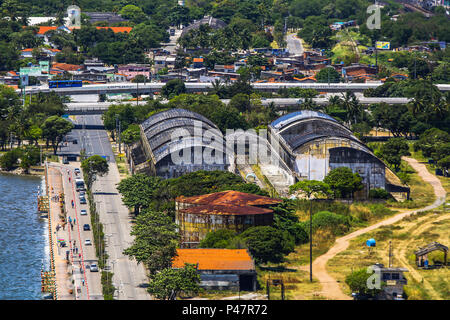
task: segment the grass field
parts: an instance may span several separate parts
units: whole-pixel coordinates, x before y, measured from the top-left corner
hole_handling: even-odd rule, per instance
[[[435,241],[450,247],[450,210],[444,211],[444,205],[435,210],[416,214],[405,218],[396,224],[379,228],[373,232],[365,234],[351,241],[348,249],[340,253],[328,262],[327,269],[330,274],[337,279],[345,293],[350,294],[350,289],[345,283],[345,277],[354,270],[378,263],[388,264],[389,241],[392,241],[394,256],[393,267],[405,267],[410,271],[406,273],[408,284],[404,288],[409,300],[437,300],[450,298],[450,272],[448,268],[429,270],[418,269],[415,265],[414,251],[419,247]],[[413,207],[423,207],[433,202],[435,198],[432,187],[424,183],[417,174],[412,174],[410,184]],[[377,242],[376,248],[370,253],[364,242],[370,238],[374,238]],[[450,177],[438,177],[446,191],[450,191]],[[443,253],[438,251],[429,255],[430,262],[434,260],[443,261]],[[412,156],[421,162],[426,160],[422,155],[411,150]],[[429,171],[434,174],[433,165],[425,164]]]

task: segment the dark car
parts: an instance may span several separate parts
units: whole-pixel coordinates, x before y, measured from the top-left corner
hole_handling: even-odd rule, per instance
[[[87,202],[85,197],[80,197],[80,204],[87,204]]]
[[[90,225],[88,224],[84,224],[83,229],[85,231],[89,231],[90,229]]]
[[[78,144],[77,140],[73,140],[73,144]]]

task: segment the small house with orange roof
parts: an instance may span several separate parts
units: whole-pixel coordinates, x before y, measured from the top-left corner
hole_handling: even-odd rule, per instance
[[[247,249],[177,249],[177,256],[172,260],[172,269],[179,269],[184,267],[186,263],[190,264],[194,264],[201,278],[200,287],[209,290],[255,291],[257,282],[256,279],[257,275],[254,262]]]

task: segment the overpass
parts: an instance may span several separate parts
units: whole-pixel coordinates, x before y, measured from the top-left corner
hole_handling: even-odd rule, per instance
[[[119,102],[100,102],[66,103],[68,110],[68,114],[74,115],[89,114],[102,114],[108,109],[110,105],[124,103],[143,105],[147,101],[141,101],[137,102],[135,101],[123,102],[117,101]],[[261,99],[262,105],[266,106],[273,102],[277,107],[277,109],[282,110],[297,106],[303,103],[306,100],[302,98],[273,98],[269,99]],[[383,102],[390,104],[405,104],[411,99],[405,98],[384,98],[372,97],[368,98],[364,97],[359,97],[358,99],[361,104],[366,105]],[[328,104],[329,98],[313,98],[312,100],[319,105],[323,105]],[[222,99],[222,103],[228,104],[231,99]],[[161,103],[166,103],[169,101],[166,100]]]
[[[61,95],[89,95],[115,93],[123,93],[152,94],[160,92],[165,83],[160,82],[140,83],[132,83],[127,82],[123,83],[116,83],[104,84],[86,85],[82,87],[62,88],[48,88],[48,86],[41,86],[29,87],[25,89],[25,94],[36,94],[40,92],[46,93],[53,91]],[[320,92],[344,92],[348,91],[355,92],[362,92],[367,89],[372,88],[376,88],[384,83],[380,83],[301,83],[293,83],[282,82],[278,83],[252,83],[253,88],[258,91],[269,92],[276,92],[280,89],[285,88],[293,88],[314,89]],[[211,91],[213,87],[212,83],[199,83],[185,82],[186,89],[188,93],[205,92]],[[450,91],[450,84],[438,84],[437,86],[440,91]]]

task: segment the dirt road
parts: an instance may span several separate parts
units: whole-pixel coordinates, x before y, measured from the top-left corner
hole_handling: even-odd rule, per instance
[[[323,296],[328,299],[339,300],[350,300],[351,298],[343,293],[336,279],[329,275],[326,269],[327,262],[337,254],[347,249],[349,245],[349,241],[354,238],[378,228],[382,226],[393,224],[399,221],[405,217],[417,212],[431,210],[443,204],[445,200],[446,192],[442,186],[440,180],[436,177],[428,172],[427,168],[416,160],[411,158],[403,157],[403,160],[407,161],[425,182],[431,184],[434,190],[436,197],[434,203],[423,208],[404,212],[365,228],[358,230],[343,237],[337,239],[334,245],[324,255],[320,256],[313,261],[313,276],[319,280],[322,286],[321,296]],[[302,270],[309,271],[309,267],[305,266]]]

